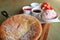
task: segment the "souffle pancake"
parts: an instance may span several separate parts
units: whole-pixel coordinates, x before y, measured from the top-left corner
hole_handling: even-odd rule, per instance
[[[0,40],[38,40],[38,39],[41,35],[42,31],[42,27],[40,21],[36,18],[32,16],[24,14],[20,14],[18,15],[12,16],[10,17],[1,24],[0,29]]]

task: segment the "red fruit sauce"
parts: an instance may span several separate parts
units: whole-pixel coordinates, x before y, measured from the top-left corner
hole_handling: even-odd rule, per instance
[[[40,10],[33,10],[33,12],[40,13],[42,11]]]
[[[24,10],[31,10],[31,8],[24,8]]]

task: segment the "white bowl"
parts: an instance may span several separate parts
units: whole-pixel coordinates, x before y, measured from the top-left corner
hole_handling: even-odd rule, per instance
[[[24,14],[30,15],[32,7],[31,9],[31,6],[25,6],[21,9],[23,10]]]
[[[32,16],[36,16],[34,17],[39,18],[39,14],[40,16],[43,11],[40,7],[41,6],[38,6],[36,7],[31,10],[32,12]],[[34,12],[34,10],[38,10],[42,12]]]
[[[41,5],[39,3],[35,2],[30,4],[32,8],[37,7],[35,6]]]

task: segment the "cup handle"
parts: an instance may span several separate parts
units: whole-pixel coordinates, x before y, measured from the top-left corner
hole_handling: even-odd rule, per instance
[[[5,11],[1,11],[1,14],[7,18],[9,17],[8,13]]]

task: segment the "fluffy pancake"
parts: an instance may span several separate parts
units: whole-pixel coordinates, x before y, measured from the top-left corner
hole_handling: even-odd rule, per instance
[[[0,27],[0,39],[3,40],[38,40],[39,36],[40,37],[42,30],[41,24],[38,19],[32,16],[23,14],[19,14],[21,15],[16,15],[11,17],[4,21]]]

